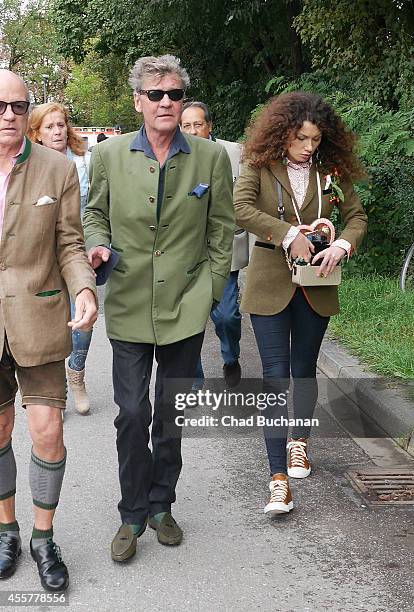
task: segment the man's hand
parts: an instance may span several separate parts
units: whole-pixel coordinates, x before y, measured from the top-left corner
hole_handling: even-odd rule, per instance
[[[312,261],[312,264],[320,260],[322,260],[317,272],[317,276],[322,276],[327,277],[346,254],[345,249],[337,246],[331,246],[315,255]]]
[[[86,288],[78,293],[75,300],[75,316],[67,325],[72,328],[72,331],[78,330],[83,331],[90,331],[98,316],[97,302],[94,294],[90,289]]]
[[[290,245],[290,255],[293,260],[302,258],[306,263],[310,262],[312,255],[314,251],[314,246],[300,231]]]
[[[89,262],[93,269],[95,269],[100,266],[103,262],[107,262],[109,260],[111,253],[110,249],[104,246],[98,246],[91,248],[88,252],[88,258]]]

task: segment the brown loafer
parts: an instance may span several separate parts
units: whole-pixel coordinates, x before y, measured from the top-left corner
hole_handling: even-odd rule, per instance
[[[148,522],[149,526],[156,531],[158,540],[161,544],[169,546],[179,545],[183,538],[183,532],[169,512],[166,512],[160,521],[155,520],[154,517],[149,517]]]
[[[146,523],[138,534],[134,534],[129,524],[122,524],[115,536],[111,544],[111,556],[114,561],[119,562],[125,561],[136,554],[137,538],[141,536],[144,532],[146,527]]]

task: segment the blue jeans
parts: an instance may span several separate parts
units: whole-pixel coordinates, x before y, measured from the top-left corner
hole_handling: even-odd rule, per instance
[[[294,381],[293,398],[294,418],[312,419],[317,399],[318,391],[316,377],[316,365],[321,343],[329,321],[329,317],[322,317],[311,309],[302,291],[298,288],[288,306],[278,314],[266,316],[250,314],[251,320],[262,363],[264,392],[285,392],[289,385],[291,374]],[[263,427],[271,474],[287,472],[286,452],[287,430],[281,431],[271,427]],[[278,413],[269,407],[264,410],[264,416],[287,416],[287,407],[277,408]],[[292,438],[309,437],[310,428],[304,427],[292,430]]]
[[[215,331],[221,342],[221,351],[224,363],[230,365],[234,363],[239,359],[240,353],[241,321],[241,316],[238,303],[238,279],[239,271],[230,272],[230,276],[225,286],[221,300],[212,310],[210,314],[212,320],[215,326]],[[200,356],[197,366],[195,378],[200,381],[204,381],[204,373]]]
[[[88,198],[88,193],[85,194],[80,196],[80,208],[81,218],[82,218],[87,204]]]
[[[92,330],[88,332],[78,331],[72,331],[72,351],[70,355],[68,364],[70,368],[77,371],[81,371],[85,368],[85,364],[92,336]],[[88,194],[81,195],[80,202],[80,208],[81,216],[82,218],[87,203],[88,195]],[[73,302],[71,302],[71,316],[73,319],[75,312],[75,306]]]
[[[81,371],[85,368],[85,364],[92,336],[92,330],[87,332],[77,330],[72,332],[72,351],[70,355],[68,364],[70,368],[77,371]],[[75,312],[75,307],[73,302],[71,302],[71,316],[73,319]]]

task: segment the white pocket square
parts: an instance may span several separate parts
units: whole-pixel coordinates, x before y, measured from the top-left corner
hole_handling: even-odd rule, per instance
[[[46,195],[38,199],[35,205],[36,206],[41,206],[55,203],[57,201],[56,198],[52,198]]]
[[[325,185],[323,189],[325,191],[329,189],[332,183],[332,178],[330,174],[328,176],[327,174],[325,178],[326,180]]]

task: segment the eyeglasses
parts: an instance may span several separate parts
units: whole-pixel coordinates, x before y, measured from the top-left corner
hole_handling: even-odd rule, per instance
[[[153,102],[157,102],[161,101],[166,93],[171,101],[178,101],[183,99],[185,93],[183,89],[174,89],[167,91],[156,89],[149,90],[139,90],[139,93],[147,95],[148,99]]]
[[[25,101],[16,101],[10,102],[0,101],[0,115],[3,115],[6,111],[8,106],[10,106],[12,110],[15,115],[23,115],[27,112],[31,102]]]
[[[205,121],[201,122],[191,123],[183,123],[181,127],[185,130],[188,129],[194,128],[195,129],[200,129],[204,127],[208,123]]]

